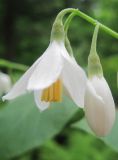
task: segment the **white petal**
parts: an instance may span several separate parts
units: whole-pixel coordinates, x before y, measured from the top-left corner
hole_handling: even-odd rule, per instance
[[[113,125],[115,118],[115,108],[113,100],[109,95],[109,91],[110,92],[106,87],[108,85],[99,85],[98,81],[96,81],[96,85],[95,82],[93,85],[92,80],[88,81],[85,96],[85,113],[88,123],[91,128],[95,133],[96,135],[100,136],[104,136],[109,133]],[[101,94],[98,94],[99,90]],[[96,87],[95,89],[94,85],[95,83],[95,85]],[[109,97],[106,99],[107,95]],[[102,83],[101,81],[100,83]],[[98,83],[98,87],[97,85]],[[111,101],[113,102],[110,102]]]
[[[99,78],[96,76],[94,76],[91,80],[91,82],[96,91],[97,94],[102,97],[105,102],[109,103],[109,106],[114,106],[114,102],[111,91],[105,79],[104,78],[104,77]]]
[[[0,72],[0,95],[1,95],[8,92],[10,90],[11,86],[11,81],[10,76],[4,73]]]
[[[41,89],[41,90],[47,87],[53,83],[59,76],[61,72],[63,65],[63,64],[60,52],[61,51],[60,48],[60,44],[59,44],[56,42],[52,42],[49,46],[47,50],[45,51],[44,55],[39,64],[38,64],[31,77],[29,80],[28,87],[29,90],[36,90]]]
[[[78,106],[82,108],[83,106],[84,108],[84,97],[86,85],[86,80],[87,80],[84,70],[76,63],[75,59],[71,58],[68,54],[67,51],[62,50],[66,53],[63,53],[64,63],[64,65],[62,73],[62,80],[64,84],[64,85],[68,91],[73,100]]]
[[[16,98],[16,97],[21,95],[25,93],[26,91],[26,89],[28,82],[29,79],[36,66],[39,62],[41,58],[41,57],[38,59],[37,60],[25,73],[16,83],[8,93],[7,95],[6,93],[5,97],[4,95],[2,99],[4,100],[8,100]]]
[[[36,90],[38,91],[34,91],[34,96],[35,102],[37,106],[40,110],[41,111],[43,111],[48,108],[50,103],[48,102],[42,102],[41,99],[42,91],[40,90]]]

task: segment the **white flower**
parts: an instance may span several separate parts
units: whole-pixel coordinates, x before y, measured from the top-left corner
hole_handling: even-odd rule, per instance
[[[109,133],[113,125],[115,118],[115,106],[113,98],[109,87],[104,77],[93,76],[92,78],[88,80],[87,85],[86,91],[85,94],[85,115],[87,119],[88,123],[91,128],[96,134],[96,135],[100,136],[104,136]]]
[[[44,53],[29,69],[20,79],[14,86],[8,94],[3,97],[3,100],[9,100],[17,97],[29,90],[34,92],[35,101],[37,105],[40,110],[44,110],[49,106],[50,102],[54,102],[61,101],[62,89],[62,88],[66,88],[66,89],[73,100],[79,107],[83,107],[84,105],[84,97],[86,82],[86,77],[85,73],[81,67],[69,56],[63,42],[60,42],[53,40],[50,44],[46,51]]]
[[[1,96],[5,93],[6,93],[10,90],[11,86],[11,80],[9,76],[10,75],[8,75],[4,73],[0,72],[0,96]]]

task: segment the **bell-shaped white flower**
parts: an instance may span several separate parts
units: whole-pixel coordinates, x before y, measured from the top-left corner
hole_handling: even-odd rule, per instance
[[[35,101],[40,110],[44,110],[45,109],[49,106],[50,102],[56,102],[61,101],[62,91],[63,93],[63,88],[67,88],[66,89],[73,100],[79,107],[83,107],[84,105],[84,97],[86,80],[86,76],[84,71],[76,62],[73,58],[71,58],[66,49],[64,45],[64,42],[56,41],[52,41],[47,49],[44,53],[29,69],[20,79],[13,87],[9,93],[3,97],[3,100],[9,100],[17,97],[24,93],[28,90],[34,92]]]
[[[84,71],[68,53],[66,49],[64,44],[65,38],[64,25],[63,27],[62,19],[65,14],[72,11],[74,9],[69,9],[65,10],[62,10],[57,16],[52,28],[51,36],[51,40],[49,46],[42,56],[35,62],[13,87],[9,93],[3,97],[3,100],[9,100],[15,98],[20,95],[25,93],[28,89],[28,91],[33,91],[34,93],[35,102],[40,110],[44,110],[49,106],[50,102],[57,102],[61,101],[62,93],[64,88],[68,91],[69,95],[73,100],[79,107],[83,107],[84,105],[84,97],[86,80],[86,76]]]
[[[87,85],[86,91],[85,94],[85,115],[87,119],[89,125],[94,132],[99,136],[103,136],[107,135],[110,131],[114,123],[115,117],[115,106],[113,98],[109,87],[104,77],[99,77],[95,76],[88,80]]]
[[[115,106],[113,98],[109,87],[105,79],[104,78],[102,68],[99,57],[97,54],[96,49],[97,33],[98,35],[99,23],[95,28],[94,34],[93,36],[90,54],[88,58],[88,73],[89,79],[87,83],[87,87],[85,93],[85,116],[87,120],[89,125],[96,135],[100,136],[104,136],[108,134],[110,131],[114,123],[115,117]]]
[[[11,84],[11,78],[9,77],[10,76],[2,72],[0,72],[0,96],[1,96],[5,93],[6,93],[10,90],[12,82]]]

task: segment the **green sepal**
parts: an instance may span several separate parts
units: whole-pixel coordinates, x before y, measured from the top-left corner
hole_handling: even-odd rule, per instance
[[[92,76],[96,75],[100,77],[104,76],[103,75],[102,65],[101,65],[99,56],[97,54],[95,55],[89,55],[88,60],[88,74],[89,78],[94,77]]]
[[[58,41],[64,41],[65,33],[64,31],[64,27],[62,23],[62,20],[58,19],[60,20],[56,20],[53,25],[51,33],[51,41],[55,40]]]
[[[97,38],[99,27],[99,23],[98,23],[95,28],[92,40],[91,48],[90,53],[88,57],[88,74],[89,78],[90,78],[96,75],[97,76],[101,77],[102,75],[103,77],[103,72],[101,62],[100,64],[100,59],[97,53],[96,48]]]
[[[63,18],[65,15],[66,14],[70,12],[73,12],[77,9],[69,8],[67,9],[65,9],[60,12],[59,13],[56,18],[53,25],[51,33],[51,41],[55,40],[58,41],[64,41],[65,39],[65,34],[64,27],[62,22]]]

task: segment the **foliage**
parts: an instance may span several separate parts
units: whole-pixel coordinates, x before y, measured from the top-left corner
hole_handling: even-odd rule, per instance
[[[40,113],[33,102],[33,96],[28,96],[19,98],[13,102],[9,103],[6,107],[1,108],[0,117],[0,124],[1,128],[0,133],[0,157],[1,159],[6,158],[13,157],[22,153],[28,150],[38,146],[45,142],[48,139],[52,137],[59,132],[74,114],[77,109],[72,102],[67,99],[65,99],[63,103],[55,104],[46,111],[42,113]]]

